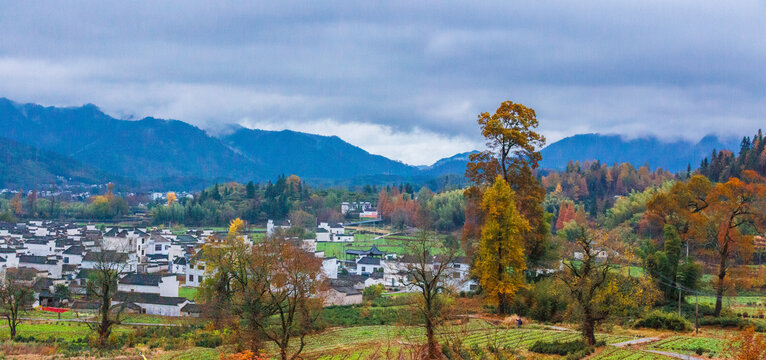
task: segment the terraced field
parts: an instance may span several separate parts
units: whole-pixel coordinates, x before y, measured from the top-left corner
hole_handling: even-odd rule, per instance
[[[609,346],[599,354],[590,359],[593,360],[672,360],[672,358],[662,355],[645,352],[638,350],[626,349]]]
[[[582,334],[575,332],[544,330],[512,329],[500,329],[486,331],[476,332],[462,338],[464,346],[473,347],[474,343],[482,348],[491,345],[501,348],[516,349],[527,349],[533,344],[538,341],[559,341],[564,342],[579,339]],[[607,335],[598,335],[597,340],[609,343],[614,343],[631,340],[632,338],[627,336]]]
[[[422,328],[416,327],[368,326],[332,330],[310,338],[305,349],[306,354],[325,360],[330,359],[352,359],[365,358],[374,354],[381,355],[387,352],[394,354],[406,353],[413,348],[410,344],[421,344],[426,340]],[[489,348],[524,350],[528,348],[537,341],[566,341],[578,339],[581,335],[575,332],[534,329],[508,329],[494,326],[482,321],[473,321],[466,325],[460,326],[445,327],[439,335],[441,342],[453,341],[457,340],[461,342],[463,348],[485,350]],[[612,343],[632,340],[630,336],[606,335],[598,335],[597,339]]]
[[[699,355],[698,350],[708,357],[714,357],[723,356],[728,344],[728,341],[724,339],[708,338],[702,338],[683,336],[673,336],[651,344],[649,348],[658,350],[675,352],[684,354],[695,355]]]

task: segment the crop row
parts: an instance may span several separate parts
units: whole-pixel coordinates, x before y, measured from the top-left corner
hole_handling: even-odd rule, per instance
[[[654,349],[678,351],[688,353],[706,353],[713,357],[717,356],[725,350],[729,341],[723,339],[690,337],[680,336],[675,336],[660,341],[649,346]]]
[[[672,358],[662,355],[645,352],[638,350],[626,349],[609,346],[599,354],[590,360],[669,360]]]

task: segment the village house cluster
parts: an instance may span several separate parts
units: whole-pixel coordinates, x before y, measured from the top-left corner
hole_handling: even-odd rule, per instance
[[[16,274],[15,278],[34,289],[35,306],[62,307],[84,312],[95,311],[99,304],[86,300],[86,283],[99,262],[107,261],[121,264],[121,273],[114,301],[137,313],[167,316],[199,316],[203,308],[189,299],[179,296],[179,288],[198,288],[213,271],[207,268],[200,251],[206,242],[224,240],[226,233],[203,229],[188,230],[182,235],[167,229],[84,225],[67,222],[47,221],[30,221],[23,223],[0,223],[0,275],[13,270]],[[407,255],[386,252],[375,246],[361,250],[346,249],[342,258],[328,257],[321,251],[317,251],[317,243],[338,242],[353,246],[354,235],[341,224],[320,223],[311,233],[316,236],[309,239],[293,239],[300,242],[304,250],[322,259],[322,270],[331,287],[326,297],[326,305],[345,305],[362,303],[362,289],[369,286],[380,284],[392,291],[414,291],[407,286],[410,262]],[[457,291],[475,291],[476,283],[469,279],[469,264],[466,258],[459,258],[450,265],[449,284]],[[265,236],[271,236],[291,225],[269,220]],[[76,300],[63,300],[56,297],[55,291],[56,285],[65,285]],[[434,265],[440,260],[435,256]]]

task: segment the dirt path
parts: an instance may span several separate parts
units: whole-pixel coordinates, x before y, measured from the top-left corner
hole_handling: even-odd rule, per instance
[[[641,338],[623,342],[613,344],[609,344],[612,346],[619,347],[625,347],[633,345],[637,345],[649,343],[659,341],[660,339],[661,338],[653,337],[649,337],[647,338]]]

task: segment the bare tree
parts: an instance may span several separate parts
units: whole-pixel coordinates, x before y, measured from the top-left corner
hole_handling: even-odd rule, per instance
[[[87,294],[99,304],[98,311],[98,319],[96,323],[88,323],[89,327],[97,332],[99,337],[99,346],[104,347],[108,344],[108,339],[111,333],[113,326],[120,323],[120,315],[126,303],[124,298],[120,306],[113,306],[113,302],[114,298],[117,293],[118,281],[125,273],[128,266],[128,254],[111,250],[107,250],[102,247],[99,251],[93,252],[85,255],[93,260],[95,264],[88,277],[86,288]]]
[[[15,279],[13,269],[8,269],[0,282],[0,315],[6,318],[10,331],[10,339],[15,338],[17,331],[17,326],[21,321],[19,314],[34,301],[34,296],[32,290],[28,287],[21,284]]]
[[[418,300],[415,305],[424,319],[427,341],[426,356],[430,359],[440,358],[441,356],[435,334],[435,330],[442,320],[442,312],[444,305],[443,297],[445,296],[449,286],[448,280],[452,274],[453,265],[458,253],[458,249],[445,246],[441,241],[432,234],[426,231],[421,231],[414,240],[408,241],[407,252],[413,261],[407,265],[407,278],[404,282],[404,286],[418,290]]]

